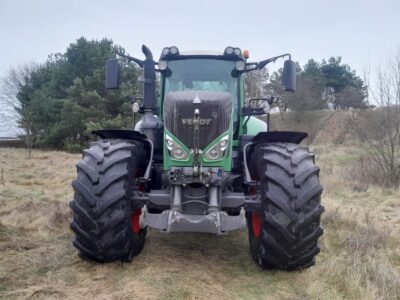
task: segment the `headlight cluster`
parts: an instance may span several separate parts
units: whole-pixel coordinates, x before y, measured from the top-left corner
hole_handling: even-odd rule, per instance
[[[227,55],[231,56],[234,55],[232,56],[242,57],[242,53],[240,49],[238,48],[234,48],[230,46],[229,46],[225,49],[224,54]]]
[[[227,135],[223,137],[218,142],[205,153],[205,159],[209,161],[213,161],[220,160],[224,157],[226,150],[228,146],[229,140],[229,136]]]
[[[164,58],[172,56],[179,55],[179,51],[177,47],[175,46],[171,46],[173,47],[167,47],[163,48],[160,58],[160,60],[164,59]]]
[[[236,60],[235,65],[235,66],[236,71],[240,71],[238,72],[245,70],[246,66],[245,58],[244,57],[241,50],[238,48],[236,48],[229,46],[224,50],[224,56],[226,56],[234,60]]]
[[[166,135],[166,148],[167,148],[172,159],[179,160],[187,160],[188,158],[188,153],[168,135]]]

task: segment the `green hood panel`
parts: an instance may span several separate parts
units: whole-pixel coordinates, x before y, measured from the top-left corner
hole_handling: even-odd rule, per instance
[[[230,135],[229,143],[228,147],[226,151],[225,157],[221,160],[213,162],[205,161],[204,158],[205,152],[218,142],[222,137],[230,133],[231,131],[230,129],[219,136],[211,143],[205,148],[201,159],[201,163],[202,167],[219,167],[228,172],[232,170],[232,141]],[[189,152],[189,149],[177,138],[165,129],[164,138],[164,170],[170,170],[171,167],[192,167],[194,164],[194,154],[190,153],[187,161],[181,161],[171,158],[165,144],[165,135],[168,134],[175,142],[181,146],[184,150]]]

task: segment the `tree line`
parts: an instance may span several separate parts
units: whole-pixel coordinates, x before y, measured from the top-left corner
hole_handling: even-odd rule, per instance
[[[3,114],[3,118],[13,116],[22,130],[28,148],[37,147],[70,150],[68,151],[80,150],[91,137],[90,131],[102,128],[131,128],[132,120],[131,106],[128,100],[134,95],[141,94],[141,70],[125,61],[122,64],[122,85],[120,90],[110,93],[106,91],[104,83],[105,73],[105,63],[107,59],[125,51],[121,46],[114,44],[110,39],[88,40],[82,37],[70,44],[64,53],[51,54],[43,64],[29,63],[11,68],[1,79],[1,92],[2,110],[13,109],[16,113]],[[332,57],[326,61],[318,62],[311,59],[302,67],[298,64],[297,69],[298,89],[297,93],[284,93],[282,86],[282,70],[275,71],[270,77],[266,70],[245,75],[245,83],[248,97],[261,97],[267,95],[279,96],[282,110],[300,111],[305,110],[362,108],[367,106],[366,97],[366,89],[363,82],[349,66],[343,63],[340,57]]]
[[[369,107],[368,98],[367,87],[364,82],[349,65],[343,63],[341,57],[331,57],[327,60],[322,60],[320,63],[313,59],[309,59],[307,63],[302,67],[297,63],[297,91],[294,93],[288,92],[284,92],[282,84],[283,70],[281,69],[269,75],[266,69],[257,72],[246,74],[246,78],[245,82],[247,91],[247,98],[256,98],[268,96],[275,96],[280,98],[279,102],[281,111],[304,111],[328,109],[336,109],[365,108]]]
[[[118,53],[124,53],[124,49],[107,39],[89,41],[84,38],[80,38],[69,46],[65,52],[50,55],[46,61],[41,65],[30,63],[10,68],[1,81],[1,94],[2,106],[16,111],[5,115],[9,118],[14,117],[18,125],[22,130],[23,136],[28,148],[35,147],[62,149],[71,151],[78,150],[90,139],[90,132],[95,129],[106,128],[128,128],[132,121],[131,107],[128,99],[130,95],[139,91],[140,87],[139,80],[140,70],[131,64],[123,62],[123,83],[120,90],[111,93],[107,93],[104,82],[106,60]]]

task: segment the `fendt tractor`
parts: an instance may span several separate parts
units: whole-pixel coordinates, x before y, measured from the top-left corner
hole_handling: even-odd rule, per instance
[[[144,83],[143,98],[133,103],[132,109],[144,115],[131,130],[99,130],[92,132],[100,138],[83,152],[83,158],[77,165],[77,179],[73,182],[74,198],[70,205],[73,211],[72,229],[75,234],[73,242],[80,256],[100,262],[131,261],[144,247],[147,228],[154,228],[164,233],[185,232],[197,232],[221,235],[247,226],[251,256],[258,265],[267,269],[298,270],[314,265],[316,254],[320,251],[318,241],[323,232],[319,222],[324,209],[321,205],[322,187],[319,182],[319,169],[314,163],[314,154],[299,142],[308,136],[305,132],[269,131],[269,124],[256,117],[266,114],[275,97],[245,100],[244,77],[246,73],[262,69],[269,63],[285,57],[283,72],[283,86],[286,91],[294,92],[296,88],[296,65],[288,53],[258,62],[248,62],[248,51],[229,46],[222,52],[184,52],[174,46],[163,48],[159,61],[155,61],[149,48],[143,45],[142,49],[145,59],[141,60],[122,53],[106,62],[106,89],[119,89],[122,66],[120,61],[136,63],[143,71]],[[156,97],[157,71],[159,75],[159,97]]]

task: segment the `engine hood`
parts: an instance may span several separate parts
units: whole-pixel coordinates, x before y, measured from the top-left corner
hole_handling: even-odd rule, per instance
[[[214,140],[224,132],[228,131],[232,112],[232,99],[231,94],[224,92],[196,91],[178,91],[167,93],[164,100],[164,123],[167,130],[176,137],[190,149],[194,147],[195,129],[193,122],[196,109],[199,111],[199,121],[198,144],[200,149],[204,149]]]

